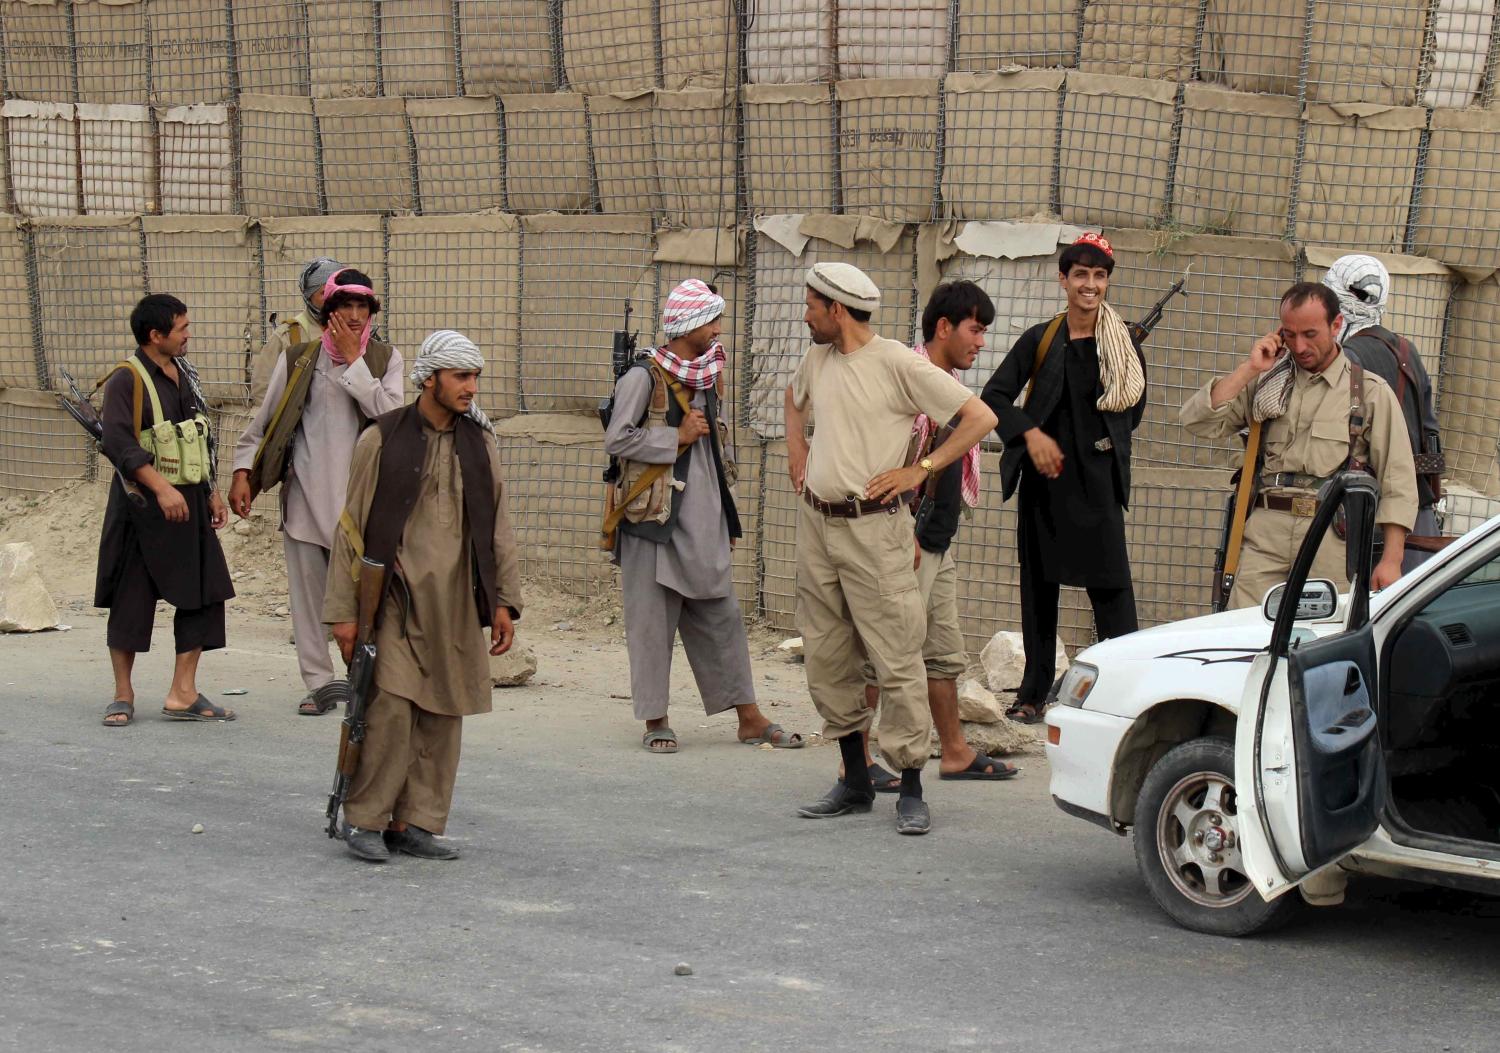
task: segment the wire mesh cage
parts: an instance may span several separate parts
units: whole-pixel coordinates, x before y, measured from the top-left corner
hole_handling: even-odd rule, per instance
[[[143,218],[146,264],[150,292],[175,295],[188,305],[191,330],[190,353],[210,403],[246,403],[250,397],[251,340],[258,342],[260,327],[257,319],[261,279],[256,242],[248,221],[241,217],[156,216]]]
[[[567,84],[573,90],[591,94],[630,90],[657,86],[657,36],[655,0],[562,0],[561,43]]]
[[[87,477],[92,450],[92,441],[49,393],[11,388],[0,391],[0,495],[41,495]]]
[[[745,3],[743,20],[746,56],[747,79],[750,83],[767,84],[807,83],[833,81],[835,65],[834,36],[834,0],[750,0]]]
[[[231,33],[228,5],[219,0],[149,0],[146,9],[149,36],[152,106],[162,107],[225,103],[231,100]]]
[[[528,412],[592,412],[613,387],[610,363],[611,334],[624,325],[624,307],[628,302],[636,313],[631,323],[645,331],[656,311],[650,218],[642,216],[528,216],[522,220],[520,370],[523,405]]]
[[[400,305],[391,305],[383,292],[386,283],[385,238],[381,218],[364,216],[267,218],[260,221],[262,273],[261,301],[267,312],[290,318],[302,309],[300,274],[310,260],[320,257],[330,257],[369,276],[373,281],[376,294],[388,308],[377,320],[378,327],[388,328],[400,310]]]
[[[1227,472],[1144,470],[1134,477],[1126,529],[1138,618],[1143,627],[1211,613],[1214,559],[1222,533],[1225,503],[1229,495]]]
[[[941,78],[948,70],[950,32],[948,0],[837,0],[837,63],[839,80]]]
[[[672,292],[683,280],[696,279],[712,285],[725,300],[719,339],[728,356],[723,388],[724,418],[730,426],[731,436],[737,438],[743,430],[745,386],[742,379],[748,372],[748,360],[740,353],[748,314],[750,279],[743,266],[745,236],[740,230],[729,228],[659,231],[654,256],[656,264],[656,302],[663,306]],[[660,327],[660,311],[649,327],[653,346],[663,346],[669,340]],[[642,335],[648,331],[645,319],[640,319]]]
[[[379,94],[379,65],[381,56],[377,27],[377,0],[302,0],[306,11],[305,31],[308,37],[309,66],[311,94],[317,98],[338,98],[356,96],[374,96]],[[337,42],[335,47],[319,47],[316,42],[324,40]]]
[[[132,217],[77,217],[33,222],[38,307],[46,376],[54,379],[59,366],[67,369],[84,385],[103,376],[106,370],[132,353],[135,345],[128,323],[130,313],[146,291],[140,220]]]
[[[157,125],[160,159],[159,178],[160,210],[164,213],[228,214],[234,212],[234,179],[235,157],[232,129],[227,106],[214,104],[171,107],[159,114]]]
[[[1012,73],[950,74],[946,82],[944,162],[942,172],[942,199],[945,218],[972,220],[1021,219],[1052,211],[1056,173],[1061,91],[1064,75],[1061,71],[1020,71]]]
[[[89,214],[139,214],[159,211],[157,187],[158,167],[151,110],[145,106],[79,103],[77,107],[84,211]]]
[[[148,60],[149,55],[145,0],[128,0],[124,3],[107,3],[102,0],[76,0],[71,4],[77,81],[77,101],[104,105],[115,104],[144,106],[149,103]]]
[[[789,85],[755,83],[742,90],[745,185],[751,214],[834,212],[837,199],[837,164],[835,154],[835,116],[832,92],[826,84]]]
[[[239,98],[239,150],[242,205],[249,214],[260,216],[311,216],[320,212],[321,184],[317,128],[312,99],[305,97],[244,95]]]
[[[1408,107],[1417,102],[1427,28],[1428,0],[1312,0],[1305,85],[1307,99],[1330,103],[1366,102]]]
[[[499,210],[504,204],[504,174],[500,116],[496,99],[481,97],[406,100],[406,111],[414,144],[422,210],[425,215]]]
[[[1079,44],[1081,4],[1076,0],[968,0],[958,5],[954,70],[964,72],[994,71],[1015,65],[1032,68],[1070,67],[1075,66]]]
[[[399,306],[392,314],[387,331],[391,342],[409,361],[415,358],[424,339],[437,329],[454,329],[464,334],[481,349],[486,359],[477,400],[492,420],[518,412],[520,404],[518,381],[519,349],[520,227],[515,217],[501,214],[466,216],[393,217],[389,224],[389,300]]]
[[[6,127],[10,181],[16,209],[21,215],[37,217],[78,215],[81,207],[79,175],[79,161],[75,106],[70,103],[35,102],[12,99],[4,102],[3,111]]]
[[[399,3],[380,3],[378,7],[380,42],[381,93],[388,96],[419,97],[451,97],[458,93],[458,57],[453,0],[403,0]]]
[[[233,32],[235,67],[240,91],[250,94],[308,97],[311,91],[309,49],[313,37],[303,0],[237,0],[229,6]]]
[[[1436,0],[1431,12],[1431,50],[1426,84],[1419,100],[1423,106],[1461,108],[1481,103],[1494,28],[1494,5],[1487,0]]]
[[[397,98],[343,98],[314,100],[320,136],[325,207],[328,213],[354,213],[410,211],[417,209],[411,141],[406,122],[404,100]]]
[[[590,208],[591,192],[585,96],[575,93],[506,95],[503,99],[505,128],[507,208],[515,212],[583,212]]]
[[[234,461],[232,453],[240,438],[252,422],[255,406],[230,404],[219,408],[211,413],[210,426],[218,444],[217,473],[216,482],[221,494],[227,495],[233,481]],[[267,490],[263,490],[256,495],[251,506],[251,518],[259,518],[262,523],[269,526],[279,526],[281,519],[280,506],[281,484]],[[97,474],[107,479],[107,468]]]
[[[877,332],[895,339],[909,339],[913,324],[915,235],[902,225],[834,216],[812,217],[763,217],[755,223],[758,234],[754,256],[754,324],[751,340],[750,427],[763,438],[784,438],[783,393],[811,342],[804,319],[807,270],[814,264],[826,261],[848,262],[862,269],[881,291],[881,303],[871,322]]]
[[[1432,112],[1431,135],[1421,173],[1419,204],[1414,213],[1414,251],[1456,266],[1471,266],[1480,261],[1494,261],[1500,254],[1500,115],[1484,110],[1439,110]]]
[[[1079,68],[1086,72],[1169,81],[1187,81],[1195,75],[1204,4],[1197,0],[1090,0],[1084,6],[1082,37],[1079,56]]]
[[[1148,408],[1131,447],[1133,463],[1144,467],[1227,467],[1239,461],[1241,447],[1233,440],[1217,442],[1189,434],[1179,422],[1179,409],[1195,391],[1216,377],[1227,375],[1244,360],[1253,341],[1276,326],[1279,297],[1296,279],[1295,247],[1283,241],[1202,235],[1174,238],[1166,232],[1109,230],[1117,261],[1107,297],[1127,320],[1138,320],[1191,264],[1186,297],[1173,299],[1145,346]]]
[[[733,222],[737,197],[734,101],[732,95],[712,90],[688,90],[677,92],[657,91],[653,116],[653,139],[663,224],[670,227],[710,227]]]
[[[1307,0],[1208,0],[1198,67],[1202,78],[1239,92],[1298,96],[1302,71],[1306,33]]]
[[[763,470],[761,443],[747,437],[732,446],[732,454],[737,466],[737,478],[733,489],[742,535],[735,544],[732,553],[731,578],[743,615],[750,619],[759,615],[760,594],[761,496]]]
[[[1317,244],[1362,244],[1372,251],[1401,251],[1404,246],[1418,151],[1428,112],[1418,107],[1340,106],[1309,104],[1306,109],[1306,141],[1298,181],[1296,235],[1300,241]]]
[[[761,451],[760,542],[761,552],[761,615],[775,628],[791,632],[796,626],[796,522],[800,501],[791,486],[786,445],[780,441],[763,444]]]
[[[657,160],[653,143],[653,133],[655,91],[644,90],[587,96],[589,133],[600,211],[617,214],[654,214],[660,211],[657,178]]]
[[[557,91],[558,87],[552,44],[550,0],[455,0],[458,15],[463,91],[469,95],[496,96],[512,93]]]
[[[1173,223],[1191,232],[1281,238],[1286,232],[1296,169],[1300,106],[1294,98],[1236,92],[1194,83],[1184,89],[1180,138],[1173,188]]]
[[[1059,162],[1058,193],[1062,216],[1070,222],[1141,227],[1160,220],[1164,215],[1169,179],[1176,85],[1166,82],[1070,72],[1066,83]]]
[[[1500,453],[1500,362],[1491,352],[1500,336],[1500,281],[1494,274],[1480,282],[1460,286],[1453,298],[1449,340],[1442,355],[1443,394],[1437,406],[1448,477],[1490,495],[1500,494],[1500,472],[1497,468],[1497,457]]]
[[[35,387],[48,382],[46,376],[39,376],[34,344],[28,275],[28,254],[25,233],[14,216],[0,215],[0,387]]]
[[[715,89],[732,89],[738,84],[739,58],[736,0],[659,0],[659,17],[662,65],[661,84],[669,90],[694,88]]]
[[[842,80],[835,85],[839,111],[839,154],[842,184],[842,200],[845,211],[897,222],[925,222],[932,218],[935,204],[939,130],[940,82],[935,79],[902,79],[898,80]]]
[[[42,101],[75,102],[75,57],[69,25],[70,12],[67,5],[60,3],[38,5],[12,0],[0,6],[0,30],[3,30],[5,85],[8,98]]]

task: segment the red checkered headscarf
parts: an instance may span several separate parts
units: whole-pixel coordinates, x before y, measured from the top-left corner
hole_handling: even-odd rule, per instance
[[[662,312],[662,329],[669,341],[711,322],[723,314],[726,301],[699,279],[688,279],[677,286],[669,295]],[[714,387],[724,367],[726,355],[722,345],[716,340],[707,351],[697,359],[686,361],[664,347],[652,350],[651,356],[658,365],[690,389],[702,390]]]

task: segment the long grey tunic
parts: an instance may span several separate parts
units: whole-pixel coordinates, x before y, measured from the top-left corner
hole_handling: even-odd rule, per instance
[[[621,561],[654,561],[656,583],[692,600],[732,596],[731,553],[728,524],[721,502],[709,435],[696,441],[691,454],[676,526],[667,542],[658,544],[620,531],[616,553]],[[652,390],[652,375],[647,369],[631,369],[617,385],[613,417],[604,441],[607,454],[645,463],[671,465],[677,458],[677,429],[671,426],[636,426],[644,418]],[[706,406],[704,391],[694,391],[691,405],[701,411]]]

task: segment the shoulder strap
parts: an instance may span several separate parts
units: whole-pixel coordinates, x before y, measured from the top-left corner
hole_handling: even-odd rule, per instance
[[[1028,392],[1026,404],[1028,407],[1034,393],[1034,384],[1059,330],[1066,317],[1066,311],[1053,318],[1044,331],[1034,357],[1033,365],[1028,382]]]
[[[141,392],[143,387],[149,396],[153,417],[153,423],[158,424],[165,422],[165,418],[156,389],[144,367],[137,358],[132,357],[123,364],[136,374],[136,386],[134,394],[134,408],[136,431],[137,435],[143,430]]]
[[[1406,340],[1398,335],[1394,343],[1378,332],[1371,328],[1369,335],[1373,336],[1387,346],[1398,361],[1398,383],[1396,389],[1396,396],[1399,405],[1404,405],[1404,398],[1406,385],[1408,378],[1413,372],[1410,362],[1409,350]],[[1411,378],[1414,384],[1416,379],[1412,374]]]
[[[651,367],[660,377],[674,397],[685,416],[691,412],[690,398],[687,394],[685,389],[680,382],[657,363],[652,362]]]
[[[1252,420],[1236,491],[1234,509],[1225,555],[1223,573],[1226,578],[1233,578],[1237,573],[1242,550],[1245,527],[1254,493],[1255,480],[1258,473],[1263,422],[1258,420]]]
[[[119,363],[113,367],[95,384],[94,392],[99,391],[109,380],[114,374],[123,370],[131,374],[133,383],[132,402],[134,429],[133,434],[138,436],[142,430],[143,404],[143,383],[141,374],[129,365],[133,359]]]
[[[287,322],[287,335],[290,344],[294,346],[302,342],[302,338],[301,327],[295,317]]]
[[[1357,457],[1357,442],[1365,434],[1367,427],[1367,410],[1364,387],[1364,368],[1353,359],[1347,359],[1349,365],[1350,389],[1350,409],[1348,422],[1349,434],[1349,449],[1347,463],[1348,467],[1362,467],[1364,462]]]

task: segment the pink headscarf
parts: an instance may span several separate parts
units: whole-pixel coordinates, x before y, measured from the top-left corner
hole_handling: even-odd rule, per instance
[[[378,298],[370,287],[357,284],[339,284],[339,277],[347,271],[341,270],[330,276],[323,288],[325,309],[329,299],[335,292],[344,292],[364,296],[378,304]],[[325,325],[321,340],[322,347],[333,364],[346,366],[347,362],[334,343],[329,326]],[[359,336],[360,351],[361,357],[365,353],[373,330],[373,315],[366,322]]]

